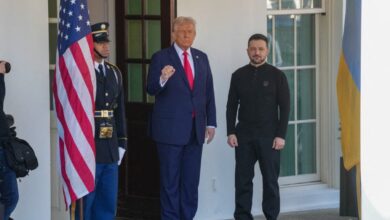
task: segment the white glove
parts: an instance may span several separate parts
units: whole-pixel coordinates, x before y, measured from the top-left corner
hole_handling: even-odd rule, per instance
[[[119,154],[118,167],[120,165],[124,155],[126,151],[124,148],[120,147],[119,148]]]

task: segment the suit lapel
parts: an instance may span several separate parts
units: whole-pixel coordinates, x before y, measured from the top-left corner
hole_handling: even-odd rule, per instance
[[[199,89],[200,85],[201,85],[202,77],[202,72],[198,70],[202,69],[199,67],[201,66],[200,57],[195,50],[191,50],[194,66],[194,77],[195,75],[194,82],[194,90]]]

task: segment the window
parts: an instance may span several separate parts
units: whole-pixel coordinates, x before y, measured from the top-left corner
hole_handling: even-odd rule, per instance
[[[268,57],[268,62],[278,67],[285,73],[289,83],[291,99],[291,108],[285,149],[281,153],[281,175],[283,183],[295,183],[319,180],[318,145],[318,67],[318,21],[318,10],[322,10],[322,1],[288,0],[268,0],[267,31],[269,42],[270,53]]]
[[[123,42],[126,46],[119,51],[119,58],[125,57],[125,65],[120,69],[127,70],[124,78],[127,83],[125,87],[127,90],[127,102],[138,103],[153,103],[155,98],[146,94],[145,89],[146,79],[149,65],[151,60],[151,56],[157,51],[170,44],[170,14],[166,14],[169,10],[170,0],[123,0],[116,3],[122,7],[124,11],[117,12],[117,16],[122,14],[125,16],[117,18],[118,30],[124,30],[124,33],[118,33],[119,37],[118,42]],[[118,66],[124,61],[118,60]]]
[[[286,10],[313,9],[317,9],[321,11],[325,10],[324,9],[324,5],[323,0],[267,0],[267,9],[270,10]],[[308,13],[317,12],[314,10],[310,10],[312,11],[306,11],[306,13]]]

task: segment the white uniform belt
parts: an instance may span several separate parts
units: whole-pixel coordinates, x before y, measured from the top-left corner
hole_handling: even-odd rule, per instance
[[[95,111],[95,117],[98,118],[109,118],[113,117],[113,110],[97,110],[99,111]]]

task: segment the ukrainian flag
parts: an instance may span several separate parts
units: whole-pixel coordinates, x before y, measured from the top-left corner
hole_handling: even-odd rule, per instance
[[[337,89],[338,103],[341,126],[341,139],[344,167],[349,170],[356,165],[360,164],[360,96],[361,86],[360,82],[361,58],[361,0],[347,0],[343,40],[342,45],[342,51],[340,56],[340,60],[337,81]]]

